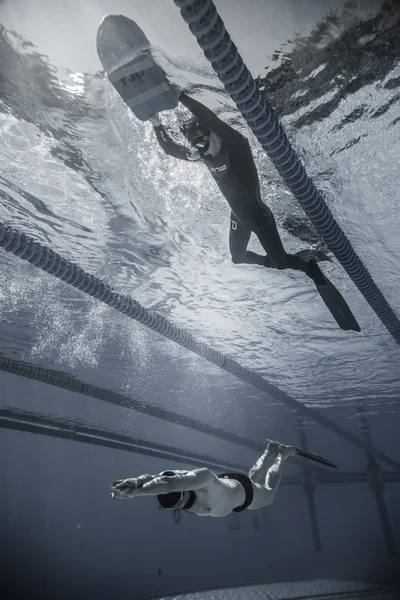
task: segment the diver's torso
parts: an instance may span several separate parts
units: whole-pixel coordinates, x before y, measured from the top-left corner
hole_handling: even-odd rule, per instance
[[[254,489],[252,481],[246,475],[239,473],[224,473],[216,476],[215,480],[208,486],[195,490],[186,490],[182,492],[171,492],[164,495],[157,495],[157,499],[162,507],[168,510],[183,510],[187,512],[195,513],[199,516],[222,517],[229,515],[232,511],[237,512],[241,512],[247,508],[252,504],[254,495]],[[160,474],[171,478],[176,476],[174,471],[166,471]]]
[[[243,141],[230,148],[224,143],[220,152],[214,157],[204,157],[203,159],[210,172],[228,203],[232,211],[238,220],[251,228],[255,221],[258,221],[260,217],[261,206],[259,192],[259,181],[257,172],[248,141],[243,136]]]

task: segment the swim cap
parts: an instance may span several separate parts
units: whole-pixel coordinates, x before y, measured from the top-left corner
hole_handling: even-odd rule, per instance
[[[171,492],[164,494],[158,494],[157,499],[159,503],[164,509],[169,510],[185,509],[189,508],[193,505],[195,498],[195,491],[184,491],[182,492]],[[173,471],[165,471],[160,474],[163,476],[168,476],[173,477],[177,474]]]
[[[157,495],[158,502],[164,509],[169,510],[174,510],[180,502],[182,497],[182,492],[169,492],[171,493]]]

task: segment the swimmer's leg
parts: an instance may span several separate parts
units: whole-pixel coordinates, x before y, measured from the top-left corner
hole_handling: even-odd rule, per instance
[[[269,441],[266,449],[262,456],[258,460],[253,467],[249,470],[249,477],[254,483],[258,483],[264,485],[267,472],[267,464],[271,458],[276,457],[279,448],[279,444],[276,442]]]
[[[272,494],[272,502],[277,491],[280,485],[283,472],[283,468],[284,464],[288,458],[295,456],[297,454],[297,450],[294,446],[279,445],[278,453],[274,462],[267,472],[265,482],[265,486]]]
[[[254,495],[253,500],[249,507],[249,510],[256,510],[273,504],[276,493],[279,488],[283,471],[283,466],[287,459],[297,453],[297,448],[272,443],[270,448],[271,453],[268,457],[268,448],[266,451],[249,473],[249,477],[253,483],[253,487]],[[267,459],[272,456],[275,456],[275,460],[267,471],[266,466]]]
[[[299,256],[294,254],[288,254],[285,250],[277,228],[275,220],[272,212],[265,204],[262,208],[262,213],[259,218],[257,224],[257,228],[253,230],[257,236],[267,255],[264,260],[264,266],[280,270],[287,269],[297,270],[306,273],[309,267],[308,262]]]
[[[229,245],[232,261],[235,264],[248,264],[265,266],[265,257],[262,256],[247,250],[247,248],[251,235],[252,231],[239,222],[232,212],[230,226]]]

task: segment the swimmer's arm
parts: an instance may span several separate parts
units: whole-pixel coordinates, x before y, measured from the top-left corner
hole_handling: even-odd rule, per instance
[[[191,154],[190,151],[183,146],[175,142],[168,134],[161,123],[154,126],[154,131],[157,139],[161,147],[167,155],[171,156],[178,159],[189,161],[193,161],[194,159]]]
[[[175,477],[161,475],[139,487],[140,489],[140,495],[151,495],[192,490],[194,491],[205,487],[211,483],[216,477],[208,468],[202,468],[179,474],[178,472]]]

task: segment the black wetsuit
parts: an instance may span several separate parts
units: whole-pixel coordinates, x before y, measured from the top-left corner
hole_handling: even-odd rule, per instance
[[[285,252],[272,211],[261,202],[259,178],[248,140],[240,133],[222,121],[208,108],[185,94],[181,94],[180,101],[197,119],[222,139],[222,148],[214,158],[201,153],[198,159],[206,165],[232,210],[229,243],[233,263],[255,264],[278,269],[290,268],[307,272],[308,263],[297,256]],[[183,160],[196,160],[186,148],[178,144],[170,137],[162,126],[155,126],[155,132],[160,145],[167,154]],[[252,231],[256,234],[267,255],[265,257],[247,250]]]

